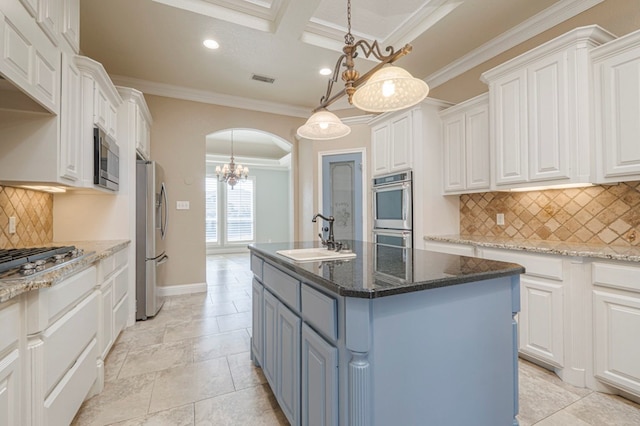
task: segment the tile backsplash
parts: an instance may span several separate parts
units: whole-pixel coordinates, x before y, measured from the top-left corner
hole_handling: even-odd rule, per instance
[[[614,185],[606,185],[581,188],[524,192],[493,192],[461,195],[460,200],[460,235],[508,237],[522,239],[529,239],[617,245],[640,245],[640,182],[627,182]],[[499,212],[505,215],[505,226],[496,225],[496,216]]]
[[[0,186],[0,249],[41,245],[49,243],[53,240],[53,194],[4,186]],[[16,234],[9,234],[9,220],[12,216],[16,217]]]

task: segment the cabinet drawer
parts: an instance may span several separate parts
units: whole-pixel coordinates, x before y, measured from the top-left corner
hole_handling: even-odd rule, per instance
[[[65,425],[69,425],[75,416],[83,401],[97,377],[97,371],[96,360],[98,356],[98,352],[96,339],[94,337],[78,358],[77,361],[56,387],[44,401],[44,412],[47,426]]]
[[[251,269],[254,274],[259,280],[263,280],[263,260],[256,256],[252,254],[251,257]]]
[[[636,292],[640,292],[640,267],[626,265],[595,262],[592,265],[592,282],[594,285],[617,288]]]
[[[45,396],[49,393],[56,384],[73,365],[88,343],[96,336],[98,319],[96,314],[99,308],[98,299],[98,293],[94,292],[77,306],[57,321],[43,333],[44,349],[44,380]]]
[[[463,244],[441,242],[431,241],[424,241],[424,249],[430,251],[455,255],[468,256],[472,257],[475,256],[475,247],[471,245]]]
[[[21,327],[20,326],[20,312],[19,303],[12,303],[3,308],[0,304],[0,355],[9,348],[16,346],[18,343]]]
[[[480,252],[482,258],[519,264],[523,266],[527,275],[535,276],[563,281],[563,268],[562,259],[555,257],[542,255],[538,255],[497,249],[490,249],[482,248]]]
[[[83,298],[86,294],[90,292],[96,284],[96,268],[93,266],[85,270],[68,278],[61,282],[47,289],[40,290],[40,298],[46,305],[47,319],[47,324],[50,324],[63,313],[67,309]]]
[[[100,265],[101,265],[100,278],[100,283],[103,283],[116,269],[116,260],[115,255],[111,255],[101,260]]]
[[[298,312],[300,311],[300,282],[294,278],[282,272],[269,264],[264,264],[263,271],[264,277],[263,281],[265,286],[271,290],[276,295],[285,303]]]
[[[119,334],[125,327],[128,315],[128,297],[124,297],[116,306],[113,311],[113,319],[114,323],[113,338],[115,342]]]
[[[115,306],[127,293],[128,289],[128,267],[119,272],[116,276],[114,280],[114,286],[113,291],[114,297],[113,301]]]
[[[327,337],[333,340],[337,340],[337,303],[335,299],[324,294],[316,290],[305,284],[302,284],[301,295],[302,313],[305,321],[314,326],[314,328],[322,333]]]

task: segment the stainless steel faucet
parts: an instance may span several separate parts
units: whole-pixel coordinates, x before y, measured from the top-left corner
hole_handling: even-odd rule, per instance
[[[320,233],[319,236],[323,246],[325,246],[330,250],[334,250],[339,251],[342,247],[342,243],[336,243],[334,237],[333,225],[334,225],[335,218],[332,216],[327,217],[319,213],[313,216],[312,222],[316,223],[318,216],[328,222],[329,226],[328,228],[329,232],[328,239],[327,237],[326,241]]]

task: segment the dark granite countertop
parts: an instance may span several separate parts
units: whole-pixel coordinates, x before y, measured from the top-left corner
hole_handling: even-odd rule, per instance
[[[84,249],[86,255],[74,261],[65,263],[59,267],[40,273],[25,277],[13,279],[0,280],[0,303],[7,301],[23,293],[34,290],[50,287],[63,280],[67,277],[82,270],[99,261],[121,250],[130,244],[130,240],[113,240],[109,241],[76,241],[54,242],[42,246],[63,246],[74,245],[78,248]]]
[[[248,248],[256,254],[273,263],[329,290],[342,296],[364,298],[375,298],[416,291],[426,290],[514,275],[524,273],[524,268],[519,265],[476,258],[444,254],[416,249],[403,249],[377,245],[370,243],[349,240],[348,244],[358,257],[344,261],[296,262],[275,252],[279,250],[319,247],[319,243],[305,242],[271,243],[252,244]]]

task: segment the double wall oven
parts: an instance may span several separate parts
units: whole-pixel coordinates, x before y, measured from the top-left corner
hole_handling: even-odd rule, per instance
[[[375,253],[374,259],[376,275],[383,280],[402,281],[411,281],[413,274],[413,264],[412,260],[413,234],[412,171],[405,171],[400,173],[373,178],[373,238]]]

